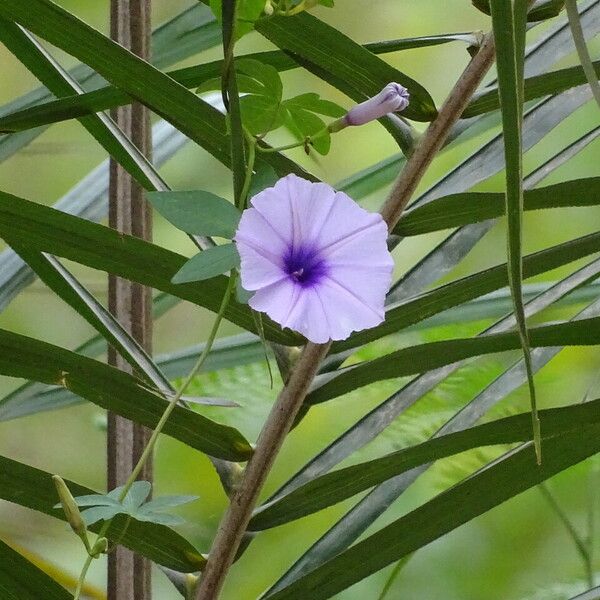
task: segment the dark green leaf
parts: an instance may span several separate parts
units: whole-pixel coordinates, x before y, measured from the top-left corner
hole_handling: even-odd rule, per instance
[[[96,300],[92,294],[54,257],[11,242],[12,246],[27,263],[33,269],[43,282],[82,316],[102,335],[138,373],[163,393],[168,393],[172,389],[167,379],[143,348],[122,326],[101,303]]]
[[[476,298],[505,286],[508,280],[506,264],[502,264],[463,278],[391,305],[387,309],[385,322],[374,328],[355,333],[346,340],[334,343],[332,348],[334,352],[356,347],[385,335],[397,332],[426,318],[469,300]],[[600,251],[600,234],[592,234],[524,257],[524,274],[526,278],[542,273],[582,257]]]
[[[140,101],[172,124],[226,165],[231,164],[230,145],[226,133],[224,116],[173,79],[145,62],[49,0],[31,0],[26,7],[18,0],[5,0],[0,6],[0,15],[16,22],[61,49],[86,63],[123,92]],[[295,163],[273,152],[265,158],[282,174],[304,172]],[[69,37],[63,34],[69,30]]]
[[[58,347],[0,329],[0,373],[7,376],[29,379],[49,384],[64,386],[74,393],[104,408],[152,428],[156,426],[167,405],[166,401],[135,377],[117,369]],[[164,433],[212,456],[229,460],[246,460],[252,453],[250,445],[237,430],[214,422],[188,409],[176,407],[163,429]]]
[[[531,435],[530,414],[521,414],[432,439],[421,444],[409,447],[376,459],[341,469],[316,478],[289,493],[257,509],[248,528],[254,531],[275,527],[321,510],[416,467],[481,446],[516,443],[529,440]],[[542,444],[546,444],[551,438],[574,433],[583,425],[599,424],[600,420],[600,399],[586,404],[540,411],[540,418],[543,425]]]
[[[491,192],[465,192],[467,193],[454,194],[434,200],[406,212],[394,230],[395,234],[405,236],[417,235],[483,221],[502,216],[505,212],[504,194]],[[528,211],[561,207],[581,206],[595,206],[600,204],[600,178],[594,177],[569,181],[524,192],[524,210]]]
[[[84,93],[83,89],[73,80],[41,45],[29,34],[16,24],[4,19],[0,19],[0,39],[31,72],[58,97]],[[80,122],[114,159],[146,189],[167,189],[166,185],[150,163],[112,120],[104,114],[81,117]]]
[[[48,386],[34,382],[28,382],[2,399],[0,403],[0,421],[13,419],[44,411],[57,409],[83,402],[82,398],[62,387]],[[260,339],[254,335],[244,334],[217,340],[200,372],[208,372],[258,361],[264,357]],[[158,365],[170,379],[182,377],[188,373],[204,348],[204,343],[182,350],[157,356],[156,360]],[[107,348],[99,346],[96,356]]]
[[[101,269],[161,290],[206,307],[214,312],[218,311],[227,283],[225,276],[206,282],[178,285],[171,283],[171,279],[187,260],[182,256],[130,236],[120,234],[110,229],[19,198],[0,192],[0,237],[7,237],[37,250],[68,258],[96,269]],[[232,301],[225,312],[225,318],[251,331],[256,329],[249,309]],[[271,321],[265,318],[265,332],[267,339],[284,343],[294,343],[301,339],[297,335],[283,331]]]
[[[72,600],[72,594],[66,590],[41,570],[5,543],[0,540],[0,588],[3,600],[38,600],[42,597],[46,600]]]
[[[147,194],[148,199],[159,213],[179,229],[191,234],[217,236],[230,239],[234,236],[241,215],[238,209],[230,202],[209,192],[195,190],[193,191],[180,191],[158,192]]]
[[[176,284],[191,282],[202,281],[213,278],[239,266],[240,259],[235,244],[232,243],[210,248],[196,255],[183,265],[181,269],[173,276],[172,282]]]
[[[373,382],[386,379],[421,373],[471,357],[517,349],[522,346],[518,332],[510,332],[470,338],[456,339],[423,344],[402,349],[376,359],[318,376],[315,380],[311,392],[307,395],[306,402],[310,404],[320,403]],[[595,345],[600,343],[600,317],[581,321],[536,327],[530,330],[530,343],[532,347],[579,345]]]
[[[411,105],[402,113],[408,118],[427,122],[436,116],[435,107],[430,95],[420,84],[386,63],[334,28],[324,23],[310,14],[304,12],[291,17],[274,17],[257,22],[255,26],[257,30],[280,48],[301,58],[303,65],[310,69],[316,67],[319,75],[338,87],[341,81],[345,92],[350,88],[363,99],[375,95],[392,80],[405,86],[411,94]]]
[[[586,76],[581,66],[566,68],[525,79],[524,94],[525,102],[543,96],[558,93],[586,82]],[[469,104],[461,117],[468,118],[498,109],[500,105],[497,86],[476,96]],[[593,63],[596,74],[600,76],[600,60]]]
[[[540,427],[537,412],[536,392],[530,353],[530,342],[525,316],[522,290],[523,272],[522,242],[523,234],[522,229],[524,196],[523,195],[523,124],[525,35],[527,18],[528,0],[499,0],[490,4],[497,59],[498,85],[501,109],[505,159],[508,278],[513,300],[517,326],[527,372],[532,415],[533,431],[537,460],[541,462]]]
[[[536,465],[534,451],[531,444],[526,443],[452,488],[441,494],[293,582],[279,591],[265,595],[265,600],[325,600],[362,579],[422,547],[509,499],[596,453],[600,450],[600,425],[596,424],[583,424],[575,431],[545,440],[542,465]]]
[[[133,520],[128,523],[126,517],[117,516],[106,535],[109,540],[116,541],[157,563],[182,572],[198,571],[206,561],[191,544],[177,533],[165,527]],[[51,474],[8,458],[0,456],[0,498],[63,520],[65,519],[62,509],[54,508],[57,497]],[[70,491],[76,496],[89,495],[94,491],[70,481],[65,480]],[[31,598],[39,600],[39,594]],[[97,532],[98,526],[90,528]]]

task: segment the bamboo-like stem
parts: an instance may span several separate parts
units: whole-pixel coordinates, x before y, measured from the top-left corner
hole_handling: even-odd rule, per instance
[[[145,239],[151,239],[151,212],[145,200],[143,189],[114,161],[110,161],[109,222],[111,226],[123,232]],[[109,309],[127,330],[147,351],[151,352],[152,323],[151,308],[151,290],[140,285],[114,276],[109,276]],[[146,428],[109,412],[107,439],[108,489],[122,485],[127,479],[147,443],[150,433]],[[119,546],[108,556],[108,600],[151,600],[151,565],[149,561],[125,548]],[[111,38],[146,60],[149,56],[150,14],[150,0],[111,0]],[[130,106],[126,106],[113,111],[112,116],[122,130],[143,153],[148,154],[151,148],[149,112],[142,104],[135,102]],[[109,348],[109,362],[121,369],[131,372],[131,368],[113,348]],[[151,481],[152,473],[151,462],[146,462],[140,477]]]
[[[280,393],[264,425],[258,440],[255,451],[247,466],[240,484],[220,525],[209,555],[196,596],[196,600],[217,600],[227,573],[234,559],[263,485],[287,434],[291,427],[321,362],[328,352],[330,344],[315,345],[309,342],[304,349],[289,378],[288,382]],[[493,37],[489,33],[484,39],[479,52],[471,61],[461,76],[435,119],[422,137],[395,184],[381,212],[390,230],[394,227],[432,160],[445,141],[452,127],[460,117],[469,100],[493,62],[495,54]]]

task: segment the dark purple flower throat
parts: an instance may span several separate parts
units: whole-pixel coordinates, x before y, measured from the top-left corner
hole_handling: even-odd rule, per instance
[[[286,272],[294,281],[299,283],[303,287],[311,287],[317,285],[326,274],[328,270],[326,262],[319,254],[318,249],[307,247],[302,247],[296,248],[290,247],[284,258],[284,268]]]

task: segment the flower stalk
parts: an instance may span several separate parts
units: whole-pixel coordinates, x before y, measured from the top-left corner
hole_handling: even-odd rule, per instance
[[[254,454],[248,464],[241,482],[218,529],[196,596],[196,600],[216,600],[219,596],[227,573],[234,559],[263,485],[279,451],[301,407],[309,387],[330,347],[330,343],[320,344],[307,343],[289,378],[274,405],[259,436]],[[480,50],[471,61],[457,82],[436,118],[424,134],[397,180],[381,212],[390,230],[394,227],[436,153],[442,146],[482,79],[493,63],[495,52],[493,36],[489,33],[484,39]]]

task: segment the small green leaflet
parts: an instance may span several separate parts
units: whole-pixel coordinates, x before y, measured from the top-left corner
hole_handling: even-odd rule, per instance
[[[117,487],[106,494],[93,494],[76,497],[75,501],[79,507],[89,507],[81,513],[87,527],[101,520],[108,520],[119,514],[129,515],[139,521],[146,521],[169,526],[181,525],[185,521],[179,516],[167,514],[162,514],[162,511],[198,500],[198,496],[162,496],[145,503],[151,491],[151,483],[146,481],[135,481],[121,503],[119,499],[124,486]],[[59,503],[55,508],[61,507]]]
[[[238,91],[245,94],[240,100],[240,104],[244,126],[254,135],[263,135],[284,125],[301,141],[318,133],[318,137],[310,140],[310,144],[321,154],[327,154],[330,146],[330,135],[326,128],[326,124],[318,115],[340,118],[346,113],[345,109],[330,101],[321,99],[317,93],[306,93],[283,101],[283,87],[279,73],[274,67],[254,59],[241,58],[235,61]],[[220,89],[220,79],[214,77],[198,88],[198,92]]]
[[[159,213],[176,227],[189,234],[216,236],[231,239],[235,234],[241,214],[237,208],[230,202],[209,192],[197,190],[198,191],[184,191],[152,192],[147,194],[148,200]]]
[[[201,252],[193,257],[187,262],[183,266],[172,278],[172,282],[177,284],[197,281],[201,281],[212,278],[227,272],[239,266],[240,260],[235,244],[231,243],[213,247]]]
[[[237,5],[237,20],[235,28],[235,39],[238,40],[246,34],[253,30],[255,21],[261,16],[265,5],[265,0],[238,0]],[[222,4],[221,0],[209,0],[208,4],[220,23],[222,20]]]

